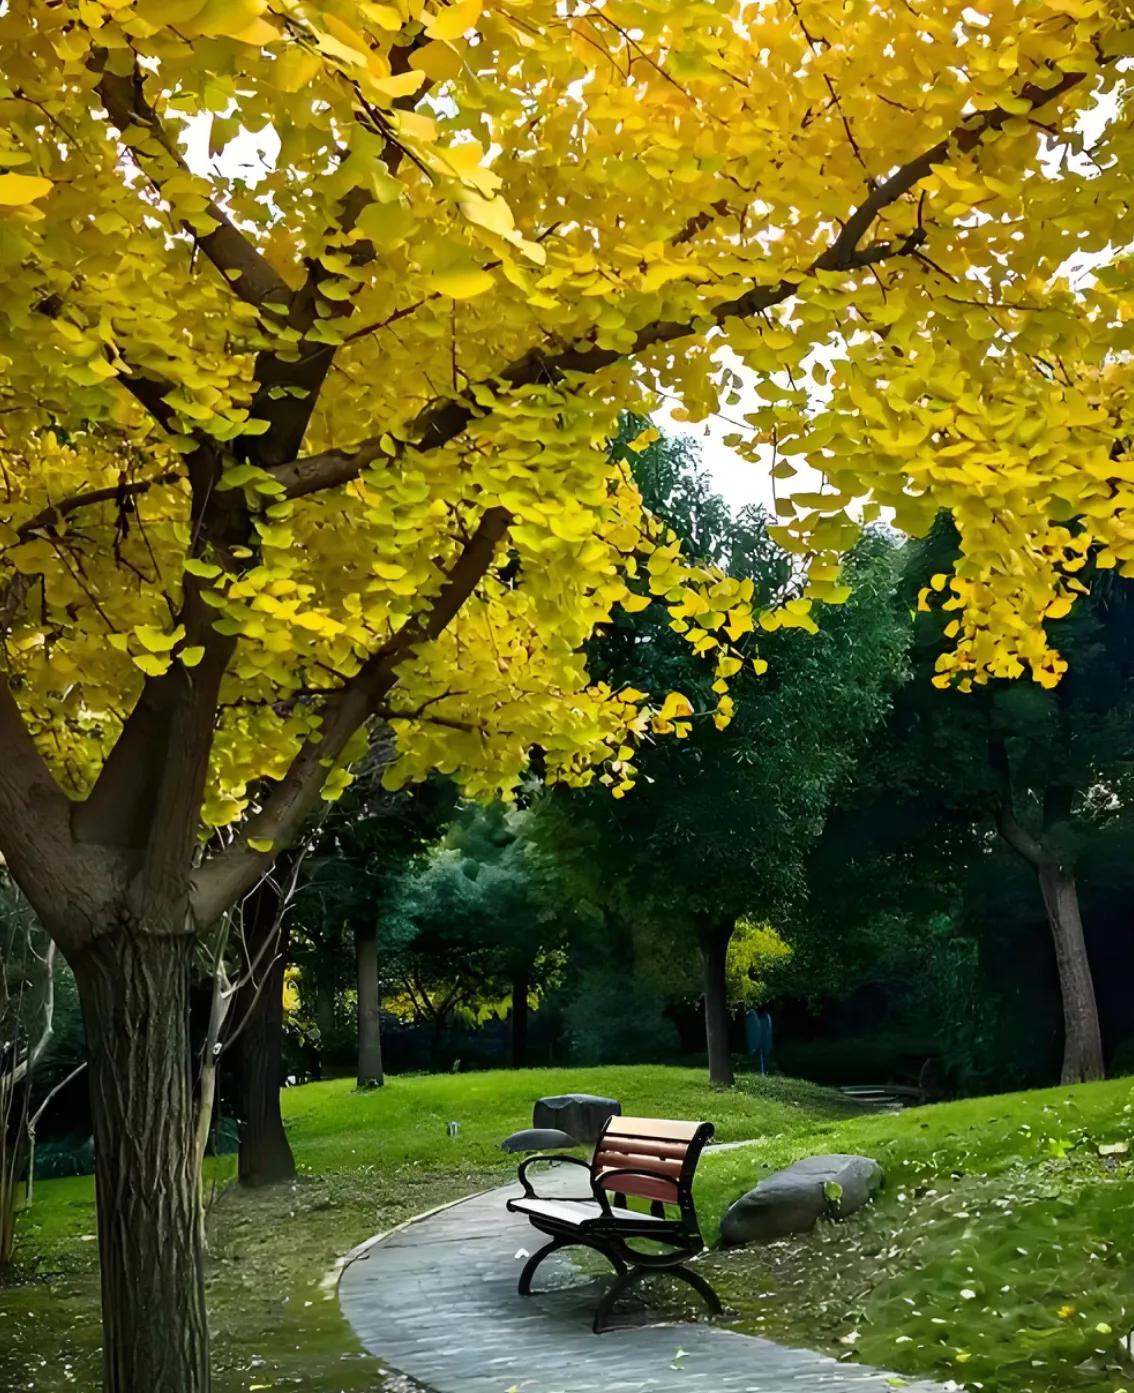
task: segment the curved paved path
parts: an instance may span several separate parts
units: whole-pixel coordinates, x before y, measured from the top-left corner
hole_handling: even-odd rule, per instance
[[[590,1324],[599,1289],[579,1274],[574,1285],[525,1299],[515,1293],[523,1255],[545,1241],[523,1217],[507,1213],[504,1202],[520,1188],[510,1184],[415,1221],[371,1245],[345,1268],[340,1283],[341,1306],[364,1346],[387,1365],[442,1393],[680,1393],[824,1393],[851,1388],[857,1393],[891,1393],[897,1385],[910,1393],[941,1393],[941,1385],[915,1381],[901,1383],[881,1372],[700,1323],[639,1326],[593,1336]],[[555,1281],[559,1257],[541,1267],[537,1282]]]

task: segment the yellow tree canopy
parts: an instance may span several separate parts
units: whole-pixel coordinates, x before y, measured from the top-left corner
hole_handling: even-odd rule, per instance
[[[109,796],[177,750],[183,771],[201,767],[205,824],[241,824],[205,898],[213,911],[296,826],[323,781],[334,794],[369,716],[390,720],[400,743],[395,779],[447,769],[474,791],[511,786],[538,744],[554,777],[632,785],[634,740],[649,724],[680,734],[689,704],[590,684],[580,648],[598,623],[656,593],[724,685],[762,626],[809,625],[808,600],[752,617],[749,589],[685,563],[605,449],[620,411],[673,403],[692,421],[737,404],[736,359],[758,380],[762,402],[738,428],[735,447],[785,481],[802,461],[826,482],[780,501],[785,540],[804,557],[812,599],[838,596],[838,561],[864,515],[916,531],[947,506],[960,526],[965,556],[939,597],[957,609],[957,644],[943,681],[1060,670],[1042,627],[1067,606],[1089,545],[1123,568],[1134,565],[1126,423],[1129,121],[1117,91],[1130,41],[1123,5],[1091,0],[769,0],[429,0],[13,0],[0,11],[0,617],[5,671],[0,732],[19,744],[21,719],[56,777],[110,842],[143,819],[179,819],[195,776],[155,776],[153,798],[124,812]]]

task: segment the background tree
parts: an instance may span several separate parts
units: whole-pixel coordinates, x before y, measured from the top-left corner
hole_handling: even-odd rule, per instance
[[[510,1009],[513,1067],[526,1065],[529,1007],[549,986],[559,970],[561,950],[576,914],[563,896],[555,867],[530,837],[531,814],[500,804],[464,807],[444,840],[420,856],[403,877],[391,918],[401,945],[396,951],[406,995],[417,1011],[432,1018],[439,1039],[451,1014],[458,1009],[477,1011],[492,1002],[508,1001]]]
[[[642,752],[633,796],[611,800],[598,793],[554,792],[539,811],[548,845],[573,861],[592,901],[608,903],[625,923],[648,919],[658,950],[669,940],[695,945],[700,954],[710,1079],[731,1084],[727,971],[730,939],[741,916],[777,920],[805,890],[803,874],[808,846],[820,832],[834,785],[852,768],[858,748],[884,712],[902,648],[901,628],[892,599],[895,549],[880,537],[864,545],[852,564],[855,597],[823,617],[818,634],[776,633],[763,646],[772,667],[766,678],[749,668],[732,676],[733,660],[724,654],[716,665],[716,683],[730,675],[738,704],[735,719],[708,718],[719,695],[675,632],[673,619],[653,606],[616,624],[592,645],[592,665],[614,685],[684,692],[662,709],[681,741]],[[752,510],[734,520],[710,491],[689,447],[659,439],[633,464],[645,497],[690,549],[696,547],[751,589],[760,608],[780,599],[790,607],[795,583],[789,558],[770,541],[764,516]],[[678,629],[698,622],[694,605]]]
[[[897,832],[896,846],[908,848],[922,837],[941,875],[960,843],[969,864],[981,855],[992,832],[1031,869],[1048,919],[1060,980],[1064,1022],[1063,1081],[1102,1077],[1104,1064],[1093,980],[1083,930],[1075,866],[1086,844],[1118,814],[1134,742],[1134,621],[1128,583],[1084,570],[1092,595],[1070,616],[1051,623],[1072,666],[1065,679],[1052,688],[1001,681],[971,695],[957,692],[949,675],[936,687],[926,678],[939,669],[950,613],[940,614],[932,597],[945,595],[944,577],[956,557],[956,531],[944,518],[925,541],[907,546],[903,590],[912,608],[919,595],[922,610],[914,627],[911,678],[864,760],[859,785],[859,814]]]
[[[448,780],[435,779],[415,789],[393,794],[381,788],[381,775],[391,753],[388,744],[380,744],[350,791],[324,819],[298,896],[298,918],[305,946],[298,951],[301,993],[315,997],[315,1010],[321,1034],[333,1027],[333,1009],[344,963],[349,959],[355,999],[358,1087],[380,1086],[384,1082],[380,1026],[380,941],[391,910],[391,898],[408,861],[424,846],[439,836],[453,813],[456,792]],[[339,947],[344,941],[350,949],[344,954]]]

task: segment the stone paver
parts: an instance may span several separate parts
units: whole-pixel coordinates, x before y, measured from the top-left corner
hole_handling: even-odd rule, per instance
[[[889,1393],[897,1385],[912,1393],[941,1393],[941,1385],[914,1381],[901,1384],[878,1371],[701,1323],[644,1325],[592,1335],[590,1321],[601,1288],[578,1273],[574,1284],[525,1299],[515,1293],[523,1256],[545,1241],[522,1217],[507,1213],[504,1202],[520,1188],[509,1185],[422,1219],[377,1242],[345,1269],[340,1284],[341,1306],[365,1347],[385,1364],[442,1393],[716,1393],[824,1393],[843,1388],[859,1393]],[[550,1284],[573,1270],[561,1254],[543,1265],[535,1281]]]

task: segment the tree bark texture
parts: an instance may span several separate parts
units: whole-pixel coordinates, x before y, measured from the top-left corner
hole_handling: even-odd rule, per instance
[[[1075,875],[1072,869],[1050,860],[1045,860],[1036,868],[1053,938],[1060,983],[1064,1022],[1064,1051],[1061,1078],[1062,1083],[1075,1083],[1101,1079],[1106,1076],[1095,992],[1082,924]]]
[[[380,988],[378,964],[377,927],[373,922],[359,922],[355,927],[358,1050],[357,1083],[359,1088],[383,1086],[384,1081],[380,1025]]]
[[[237,996],[234,1028],[238,1030],[241,1123],[238,1168],[240,1184],[254,1188],[294,1180],[296,1166],[279,1107],[282,1082],[283,993],[290,934],[285,917],[281,920],[278,894],[266,881],[246,900],[244,930],[248,961],[261,963],[254,975],[244,981]]]
[[[73,962],[86,1032],[96,1155],[96,1191],[102,1286],[104,1393],[208,1393],[209,1377],[198,1180],[193,1167],[193,1106],[189,1040],[189,988],[192,942],[184,933],[163,934],[120,924],[91,943]]]
[[[729,1014],[727,998],[726,967],[728,944],[731,937],[731,929],[708,928],[702,931],[700,944],[703,970],[703,990],[706,1038],[710,1083],[725,1086],[733,1086],[734,1078],[729,1040]]]

